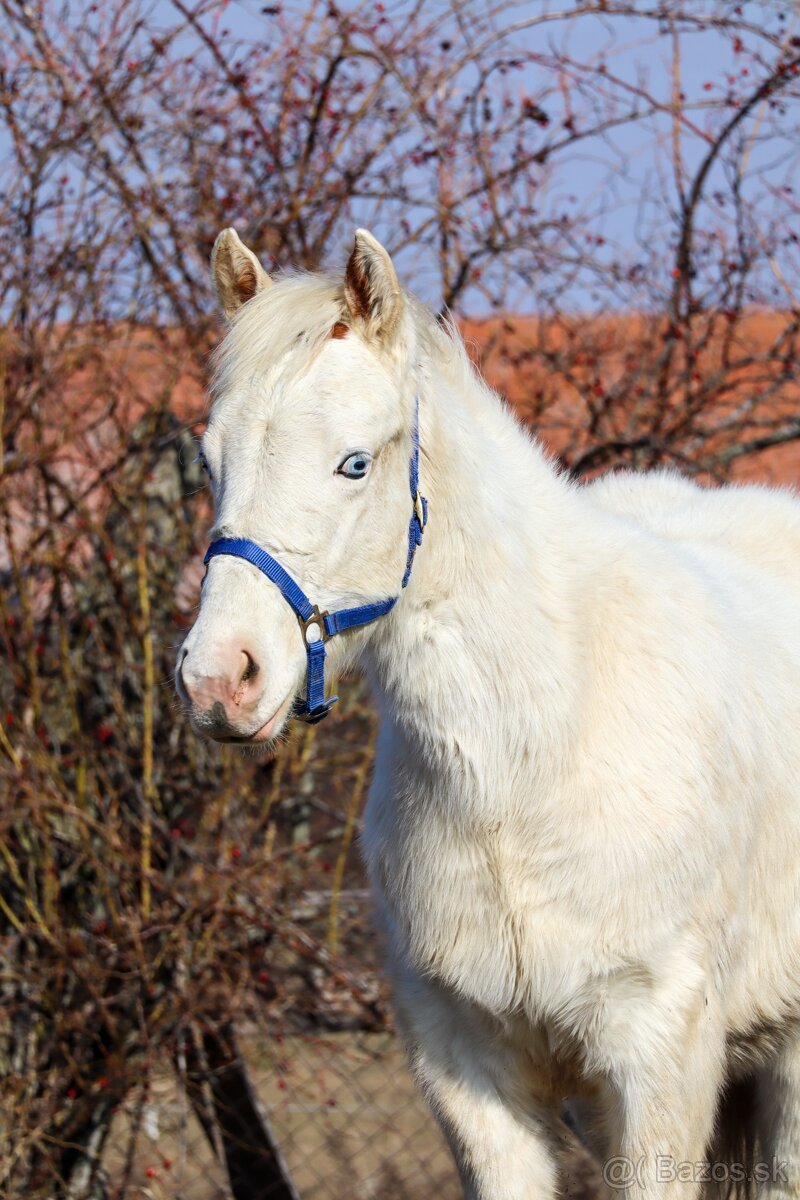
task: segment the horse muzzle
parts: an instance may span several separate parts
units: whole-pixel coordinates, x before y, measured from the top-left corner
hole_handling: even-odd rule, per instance
[[[264,681],[260,666],[251,650],[233,641],[216,646],[213,659],[202,659],[197,652],[183,648],[180,653],[176,674],[176,684],[179,695],[186,705],[193,723],[199,731],[218,741],[242,741],[265,740],[267,727],[273,725],[273,716],[265,723],[259,712],[264,691]]]

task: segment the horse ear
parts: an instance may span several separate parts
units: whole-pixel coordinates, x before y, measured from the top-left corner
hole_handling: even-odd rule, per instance
[[[226,318],[230,321],[243,304],[271,285],[271,281],[255,254],[244,245],[233,228],[227,228],[218,235],[213,247],[211,257],[211,273],[217,295]]]
[[[355,236],[355,243],[346,267],[344,283],[344,296],[349,313],[355,323],[362,324],[369,335],[385,337],[391,333],[397,323],[402,310],[403,298],[398,278],[390,256],[384,247],[365,229],[357,229]]]

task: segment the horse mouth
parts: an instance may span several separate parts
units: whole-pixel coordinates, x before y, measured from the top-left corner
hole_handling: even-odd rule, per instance
[[[269,719],[254,731],[248,734],[237,733],[228,726],[225,732],[205,731],[212,739],[220,743],[247,746],[254,746],[268,743],[276,737],[290,711],[293,701],[293,695],[289,695],[282,701]]]

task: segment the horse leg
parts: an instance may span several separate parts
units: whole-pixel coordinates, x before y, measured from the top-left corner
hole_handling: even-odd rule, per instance
[[[630,1021],[624,1048],[618,1044],[610,1073],[611,1093],[609,1158],[603,1164],[604,1180],[630,1200],[663,1198],[691,1200],[710,1182],[712,1165],[706,1161],[724,1075],[724,1033],[721,1021],[713,1013],[714,1003],[698,990],[686,1008],[667,1006],[639,1011]]]
[[[522,1066],[522,1056],[503,1044],[496,1027],[489,1029],[482,1013],[426,981],[407,977],[402,983],[395,977],[394,1000],[400,1028],[404,1035],[412,1070],[440,1125],[454,1155],[467,1200],[552,1200],[556,1193],[556,1170],[551,1144],[552,1111],[544,1103],[538,1105]]]
[[[759,1184],[759,1195],[797,1199],[800,1195],[800,1039],[796,1038],[783,1046],[769,1062],[759,1071],[757,1079],[757,1112],[758,1142],[760,1162],[755,1165],[756,1178],[754,1183]],[[766,1176],[762,1179],[757,1176],[762,1172]]]

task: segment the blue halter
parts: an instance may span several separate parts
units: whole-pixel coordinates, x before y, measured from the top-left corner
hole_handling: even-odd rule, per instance
[[[209,547],[204,558],[205,564],[218,555],[226,555],[242,558],[258,568],[279,590],[296,615],[302,632],[307,656],[307,684],[305,701],[296,701],[292,714],[309,723],[316,723],[325,717],[337,700],[337,695],[325,700],[325,644],[329,638],[348,630],[368,624],[387,614],[397,602],[397,596],[376,602],[333,612],[322,612],[313,604],[295,581],[273,556],[249,539],[225,537],[214,541]],[[406,587],[410,578],[416,548],[420,545],[427,520],[427,500],[419,494],[419,431],[418,420],[419,404],[417,399],[412,439],[409,478],[413,509],[408,528],[408,552],[402,588]],[[312,641],[308,641],[309,630],[314,627],[319,631],[319,637]]]

